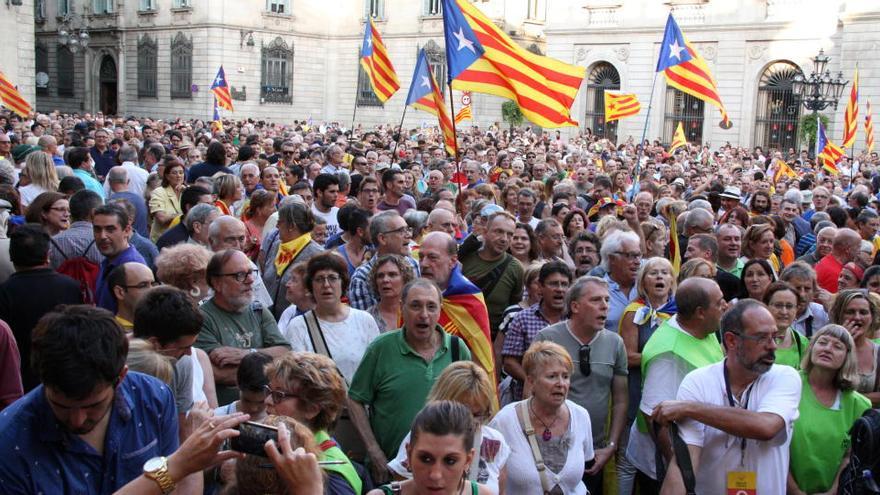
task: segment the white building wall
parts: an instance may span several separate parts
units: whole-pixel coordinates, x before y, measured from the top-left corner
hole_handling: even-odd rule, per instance
[[[35,104],[34,26],[34,0],[23,0],[20,6],[11,5],[9,1],[0,4],[0,45],[7,48],[0,51],[0,69],[18,88],[22,95],[31,105]]]

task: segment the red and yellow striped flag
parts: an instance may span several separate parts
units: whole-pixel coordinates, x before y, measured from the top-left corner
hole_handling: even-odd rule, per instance
[[[375,94],[382,103],[386,102],[400,87],[396,72],[391,62],[380,34],[373,21],[369,19],[365,29],[365,33],[362,46],[360,62],[369,80]]]
[[[614,93],[606,90],[604,93],[605,115],[606,122],[608,122],[630,116],[636,115],[640,112],[641,106],[635,94],[623,93]]]
[[[776,160],[776,169],[774,173],[773,180],[773,184],[777,183],[781,180],[783,176],[790,178],[797,178],[798,176],[796,172],[783,160]]]
[[[458,124],[465,120],[473,120],[470,104],[461,108],[455,117],[455,123]]]
[[[858,103],[859,81],[858,68],[856,68],[849,99],[845,110],[843,136],[841,147],[845,149],[853,146],[855,142],[858,125]]]
[[[669,149],[669,154],[672,155],[678,148],[687,146],[687,142],[685,134],[683,128],[683,123],[679,121],[679,123],[674,134],[672,142]]]
[[[866,151],[869,153],[873,152],[874,146],[872,111],[869,99],[866,103],[865,128],[866,137],[865,138]]]
[[[440,128],[443,135],[446,150],[451,156],[456,157],[457,145],[449,110],[446,106],[444,99],[423,49],[418,54],[416,67],[406,103],[420,109],[430,113],[438,117]]]
[[[23,118],[27,118],[31,111],[32,107],[24,98],[15,86],[1,71],[0,74],[0,104]]]
[[[447,52],[456,47],[474,51],[484,50],[483,54],[460,72],[450,71],[454,75],[453,88],[504,97],[515,101],[526,119],[541,127],[554,128],[579,125],[570,117],[570,110],[585,75],[585,67],[571,65],[552,58],[535,54],[522,47],[515,42],[468,0],[443,0],[444,23],[449,31],[449,19],[463,19],[476,36],[476,41],[451,36],[464,33],[457,28],[446,36]]]

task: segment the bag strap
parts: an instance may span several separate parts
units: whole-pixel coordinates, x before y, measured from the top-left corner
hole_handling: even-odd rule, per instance
[[[460,341],[459,337],[453,335],[451,338],[451,353],[452,363],[456,362],[460,360]]]
[[[489,295],[492,293],[499,282],[503,274],[514,257],[508,253],[504,253],[505,259],[486,275],[474,283],[480,288],[483,294],[484,298],[488,299]]]
[[[333,359],[328,347],[316,315],[315,314],[313,309],[304,314],[304,318],[309,335],[312,347],[316,353]]]
[[[87,254],[88,252],[95,243],[95,240],[92,240],[86,247],[80,256],[83,257],[87,257]]]
[[[672,445],[678,467],[679,467],[687,495],[695,495],[695,475],[693,468],[689,451],[686,444],[681,438],[679,434],[679,429],[676,423],[671,423],[669,429]]]
[[[478,427],[475,432],[473,445],[474,453],[473,459],[469,470],[468,479],[472,481],[477,481],[480,466],[482,439],[482,427]]]
[[[531,423],[528,412],[526,409],[527,400],[520,402],[515,406],[520,425],[527,438],[531,451],[539,476],[544,494],[549,493],[552,487],[549,486],[549,480],[546,473],[546,468],[537,441],[534,428]]]
[[[56,242],[55,240],[50,237],[50,239],[49,237],[50,242],[61,255],[65,261],[69,258],[68,257]],[[93,245],[94,241],[92,241]]]
[[[880,391],[880,345],[874,343],[876,352],[875,361],[874,366],[875,364],[875,376],[874,391]]]

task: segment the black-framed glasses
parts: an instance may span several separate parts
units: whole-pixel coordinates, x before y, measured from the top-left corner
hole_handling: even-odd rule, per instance
[[[591,373],[591,349],[590,345],[585,344],[581,345],[578,351],[579,365],[579,369],[583,377],[589,377]]]
[[[404,226],[397,229],[392,230],[382,233],[386,235],[402,233],[406,232],[411,234],[412,232],[412,228],[408,226]]]
[[[238,282],[244,282],[250,274],[254,279],[257,275],[258,271],[259,270],[254,269],[245,271],[232,273],[223,273],[217,274],[217,276],[228,277],[232,277]]]
[[[271,397],[274,404],[278,404],[285,400],[294,398],[298,399],[302,398],[299,395],[294,393],[271,389],[267,384],[263,388],[267,395]]]
[[[133,285],[125,285],[123,286],[126,290],[131,289],[146,289],[159,286],[161,283],[157,281],[146,281]]]
[[[313,285],[321,286],[328,282],[331,285],[341,282],[341,277],[338,275],[329,275],[325,276],[313,277]]]
[[[770,335],[761,335],[755,336],[749,335],[733,332],[734,334],[743,339],[752,341],[764,345],[769,344],[771,341],[777,345],[779,345],[783,343],[785,339],[785,335],[772,334]]]

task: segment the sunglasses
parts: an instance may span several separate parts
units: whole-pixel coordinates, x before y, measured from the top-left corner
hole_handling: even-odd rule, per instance
[[[581,345],[578,351],[579,365],[579,369],[583,377],[589,377],[591,373],[591,366],[590,359],[591,349],[590,345]]]

